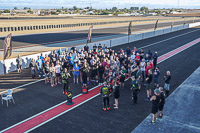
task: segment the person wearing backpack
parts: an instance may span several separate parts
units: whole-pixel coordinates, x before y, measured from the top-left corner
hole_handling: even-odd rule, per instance
[[[106,111],[106,110],[110,110],[109,103],[110,89],[107,85],[106,81],[105,83],[104,81],[104,85],[105,86],[101,87],[100,91],[101,89],[101,93],[103,100],[104,106],[103,110]]]
[[[132,87],[131,85],[132,95],[132,102],[130,103],[134,104],[133,103],[137,104],[137,100],[138,88],[138,80],[134,78],[136,77],[134,76],[130,78],[132,79],[131,83]]]

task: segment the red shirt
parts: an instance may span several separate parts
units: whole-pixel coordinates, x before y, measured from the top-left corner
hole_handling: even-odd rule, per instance
[[[146,67],[146,71],[145,74],[148,75],[149,74],[148,71],[149,69],[153,69],[152,68],[150,65]]]
[[[135,61],[138,62],[139,62],[140,58],[140,56],[135,56]]]

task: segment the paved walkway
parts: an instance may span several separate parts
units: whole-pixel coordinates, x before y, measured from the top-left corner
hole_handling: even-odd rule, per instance
[[[131,132],[134,133],[176,133],[199,133],[200,131],[200,111],[199,100],[198,100],[200,96],[200,82],[199,78],[200,72],[200,66],[196,71],[181,84],[171,95],[167,98],[164,110],[164,115],[163,119],[160,119],[154,124],[151,123],[151,115],[150,115],[136,128]]]

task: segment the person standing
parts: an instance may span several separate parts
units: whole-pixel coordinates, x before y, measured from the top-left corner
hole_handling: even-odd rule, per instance
[[[166,77],[165,75],[164,78],[165,82],[164,87],[166,91],[166,97],[170,96],[169,95],[170,85],[171,76],[170,71],[167,71]]]
[[[103,63],[99,63],[98,71],[99,75],[98,73],[99,77],[99,82],[100,84],[103,83],[103,80],[104,68],[102,64]]]
[[[134,76],[132,76],[131,79],[132,79],[131,83],[132,87],[131,85],[132,97],[132,105],[133,103],[137,104],[137,100],[138,88],[138,80],[134,78],[136,77]]]
[[[156,69],[158,56],[156,51],[155,54],[153,56],[153,69]]]
[[[104,82],[104,86],[102,87],[101,87],[100,91],[101,89],[101,93],[103,100],[104,106],[103,110],[106,111],[106,110],[110,110],[109,99],[110,94],[110,90],[109,87],[108,87],[106,82]]]
[[[50,72],[51,82],[51,87],[54,87],[56,82],[55,79],[56,81],[56,72],[55,74],[56,70],[54,66],[54,63],[52,63],[50,68]]]
[[[57,82],[59,84],[61,84],[61,66],[59,61],[57,61],[56,64],[55,68],[56,72],[56,84],[57,86]]]
[[[88,52],[89,51],[89,47],[87,43],[84,47],[84,51]]]
[[[19,54],[16,60],[17,64],[18,73],[22,73],[22,59],[20,55]]]
[[[67,68],[65,68],[63,73],[62,76],[63,90],[63,95],[66,94],[66,96],[69,88],[69,79],[71,76],[69,72],[68,73]]]
[[[146,80],[146,85],[147,95],[147,99],[150,100],[151,94],[151,85],[153,77],[152,75],[152,71],[153,70],[149,69],[148,74]]]
[[[155,89],[154,92],[154,96],[151,96],[153,97],[149,100],[152,101],[152,107],[151,111],[152,115],[152,123],[155,123],[155,114],[156,116],[156,120],[158,120],[158,107],[160,100],[159,93],[160,95],[160,93],[158,89]]]
[[[33,80],[36,76],[36,63],[34,59],[32,57],[31,63],[30,61],[29,68],[31,69],[31,73]]]
[[[114,92],[115,103],[114,106],[115,106],[114,109],[118,109],[119,108],[118,104],[119,106],[118,102],[119,104],[118,100],[120,96],[120,87],[118,82],[115,82],[115,86],[113,87],[114,89],[113,88]]]
[[[79,67],[77,63],[76,63],[74,67],[73,68],[73,75],[74,83],[72,84],[75,84],[77,80],[77,85],[78,84],[79,84],[78,80],[79,76]]]
[[[41,60],[39,55],[37,60],[36,60],[38,71],[38,75],[39,77],[44,76],[44,73],[42,64],[42,60]],[[42,76],[41,74],[42,72]]]
[[[44,67],[45,73],[45,84],[49,83],[50,71],[50,67],[49,62],[47,62]]]
[[[162,87],[159,87],[160,97],[160,102],[158,107],[160,114],[159,112],[159,117],[162,118],[163,116],[163,110],[165,102],[165,94]]]
[[[156,67],[154,73],[154,86],[157,87],[158,85],[160,72],[159,67]]]
[[[146,66],[145,59],[142,59],[142,62],[140,62],[140,66],[142,73],[142,80],[144,83],[145,77],[145,72],[146,68],[145,70]]]

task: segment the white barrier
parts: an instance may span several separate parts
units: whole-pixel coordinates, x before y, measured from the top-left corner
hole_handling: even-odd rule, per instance
[[[128,36],[123,36],[125,37],[120,37],[115,39],[111,39],[111,47],[123,44],[128,43]]]
[[[166,28],[168,29],[163,29],[163,34],[166,34],[172,32],[172,28]]]
[[[154,36],[155,32],[154,34],[154,30],[153,32],[142,33],[145,35],[143,35],[143,39],[149,38]]]
[[[151,32],[143,33],[129,36],[129,38],[128,40],[128,36],[125,36],[109,40],[106,40],[93,43],[88,44],[89,48],[92,49],[94,44],[96,43],[97,45],[98,46],[100,42],[103,47],[105,43],[107,47],[112,47],[128,43],[129,42],[127,41],[132,42],[140,40],[147,38],[164,34],[172,32],[179,30],[180,30],[193,27],[198,26],[200,25],[200,22],[197,23],[188,24],[184,25],[175,27],[172,28],[172,30],[171,32],[171,28],[160,30],[155,31]],[[0,61],[0,74],[4,74],[4,72],[5,70],[7,74],[9,72],[16,71],[17,69],[16,57],[12,59],[7,59],[5,60],[5,64],[6,68],[5,66],[4,68],[3,61]],[[22,57],[23,61],[22,68],[28,68],[31,60],[31,58],[36,59],[38,58],[36,57],[41,55],[41,53],[37,53],[39,54],[36,54],[25,56]],[[85,45],[86,44],[77,46],[77,49],[83,48]],[[42,53],[43,55],[51,53],[49,52],[51,51]],[[67,49],[70,50],[70,48]],[[6,70],[3,69],[5,68]]]
[[[135,41],[142,40],[143,34],[135,34],[137,35],[133,35],[129,36],[129,42],[134,42]]]
[[[163,30],[156,30],[155,32],[155,36],[158,36],[163,34]]]
[[[195,23],[189,24],[189,28],[195,27],[200,25],[200,22]]]

